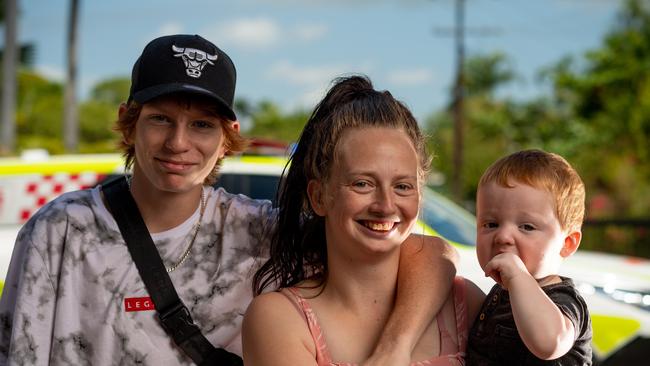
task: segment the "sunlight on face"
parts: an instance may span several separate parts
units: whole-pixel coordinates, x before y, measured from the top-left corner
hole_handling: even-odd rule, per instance
[[[325,216],[328,244],[339,245],[349,251],[358,251],[360,247],[370,252],[394,251],[405,240],[417,218],[420,198],[419,189],[419,160],[415,149],[406,133],[396,128],[374,128],[351,129],[345,132],[339,142],[336,153],[336,158],[331,168],[331,176],[325,184],[322,215]]]
[[[479,188],[477,199],[477,255],[482,269],[496,254],[510,252],[519,256],[530,274],[537,279],[553,274],[557,274],[562,258],[560,254],[567,234],[562,229],[555,212],[554,201],[552,196],[549,192],[516,182],[509,182],[513,187],[503,187],[493,181]]]
[[[162,98],[153,102],[144,104],[137,121],[132,139],[135,146],[134,183],[143,185],[150,189],[171,192],[182,192],[203,184],[204,180],[214,167],[218,159],[225,155],[224,138],[221,119],[204,103],[197,102],[189,104],[180,102],[172,98]]]

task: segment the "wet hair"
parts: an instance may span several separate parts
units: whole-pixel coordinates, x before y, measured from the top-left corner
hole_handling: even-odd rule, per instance
[[[585,209],[585,185],[577,172],[561,155],[534,149],[517,152],[499,159],[485,171],[478,184],[478,190],[486,184],[493,182],[503,187],[513,188],[513,182],[527,185],[531,187],[549,192],[553,197],[556,216],[561,226],[564,231],[580,231],[584,217]]]
[[[232,126],[232,121],[229,120],[219,106],[214,104],[208,99],[204,97],[180,93],[173,93],[159,98],[172,98],[182,105],[185,105],[188,109],[193,102],[205,103],[209,106],[209,110],[222,121],[221,125],[224,136],[224,142],[226,150],[226,155],[232,155],[244,151],[248,143]],[[116,121],[113,129],[121,134],[121,138],[118,143],[118,147],[125,159],[125,168],[128,172],[132,167],[135,160],[135,146],[127,142],[127,137],[132,136],[135,132],[136,124],[142,109],[142,105],[130,99],[127,103],[127,108],[120,118]],[[215,183],[219,172],[219,168],[223,159],[219,159],[210,173],[204,181],[204,185],[211,185]]]
[[[313,276],[322,284],[327,276],[327,256],[324,218],[317,215],[311,206],[307,192],[308,183],[312,180],[327,182],[337,153],[337,146],[344,132],[349,129],[358,128],[387,127],[404,131],[412,142],[419,159],[419,181],[423,182],[430,165],[430,159],[426,152],[425,141],[416,121],[409,109],[388,92],[375,90],[370,80],[364,76],[351,76],[334,79],[332,87],[315,108],[305,126],[289,163],[285,180],[278,192],[277,201],[279,206],[276,229],[271,235],[270,258],[256,273],[253,279],[253,290],[257,295],[270,286],[289,287]]]

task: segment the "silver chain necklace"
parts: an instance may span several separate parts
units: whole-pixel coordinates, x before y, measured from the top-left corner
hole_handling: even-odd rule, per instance
[[[188,257],[195,242],[197,236],[200,229],[206,206],[205,197],[205,192],[202,186],[201,191],[200,212],[198,220],[194,225],[194,231],[190,243],[177,262],[170,267],[165,267],[167,274],[175,270],[183,264]],[[132,176],[126,176],[127,184],[128,182],[129,191],[131,191],[131,184]]]

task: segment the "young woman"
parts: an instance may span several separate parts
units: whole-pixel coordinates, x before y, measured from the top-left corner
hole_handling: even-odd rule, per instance
[[[304,130],[292,159],[285,184],[281,192],[278,230],[272,239],[270,260],[256,273],[254,281],[258,295],[265,288],[277,283],[284,289],[257,296],[249,307],[244,319],[243,331],[244,363],[250,365],[350,365],[363,362],[370,356],[394,306],[401,244],[409,235],[418,215],[421,189],[430,162],[417,123],[407,108],[386,91],[375,91],[367,78],[355,76],[338,80],[314,111]],[[448,299],[433,321],[425,325],[426,329],[413,348],[408,363],[415,365],[460,365],[464,356],[468,326],[480,304],[479,288],[456,277],[453,294],[438,294]]]

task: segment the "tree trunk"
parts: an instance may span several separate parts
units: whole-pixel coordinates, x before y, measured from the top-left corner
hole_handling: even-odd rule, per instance
[[[79,0],[71,0],[68,26],[67,49],[67,74],[64,97],[64,141],[66,152],[76,152],[78,149],[78,136],[79,136],[76,92],[77,76],[77,40],[78,16]]]
[[[15,147],[15,129],[16,89],[16,75],[17,71],[16,68],[18,55],[17,48],[17,0],[4,0],[4,6],[5,38],[5,47],[3,55],[2,104],[2,144],[0,147],[0,153],[5,154],[9,154],[13,152]]]

